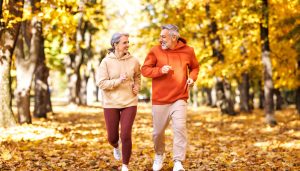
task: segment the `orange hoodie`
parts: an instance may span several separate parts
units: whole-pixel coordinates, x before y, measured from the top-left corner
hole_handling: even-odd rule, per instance
[[[142,75],[146,77],[152,78],[152,104],[156,105],[169,104],[174,102],[180,99],[187,100],[188,98],[188,90],[187,79],[192,78],[195,82],[198,76],[199,68],[199,64],[196,58],[195,53],[193,48],[185,44],[185,39],[180,38],[177,45],[176,45],[175,49],[171,49],[163,50],[160,45],[154,46],[150,51],[147,56],[141,69]],[[165,65],[170,65],[173,69],[167,73],[169,74],[163,74],[160,69]]]

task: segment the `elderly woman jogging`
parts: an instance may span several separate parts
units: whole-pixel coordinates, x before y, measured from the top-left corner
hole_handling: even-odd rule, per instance
[[[111,39],[111,47],[108,54],[102,61],[97,71],[97,85],[102,91],[104,113],[109,143],[113,146],[113,153],[116,160],[121,160],[121,154],[119,148],[119,137],[121,138],[122,146],[122,171],[127,171],[132,149],[132,141],[131,136],[132,128],[136,114],[138,101],[137,96],[139,90],[141,77],[140,70],[140,65],[137,59],[132,56],[128,51],[129,47],[129,35],[125,33],[114,33]],[[120,137],[119,134],[119,123],[121,126]]]

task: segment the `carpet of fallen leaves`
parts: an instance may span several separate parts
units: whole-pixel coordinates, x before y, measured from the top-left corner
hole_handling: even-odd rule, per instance
[[[219,114],[217,109],[203,107],[195,109],[190,109],[188,113],[188,122],[189,146],[184,167],[189,170],[300,170],[300,120],[293,107],[275,112],[279,124],[273,128],[265,125],[262,111],[256,110],[251,114],[240,114],[234,117]],[[6,129],[0,128],[0,170],[89,170],[120,170],[121,162],[113,159],[111,146],[107,142],[105,124],[102,110],[99,106],[87,107],[61,106],[54,106],[54,114],[49,115],[48,119],[34,119],[32,125],[24,125]],[[152,139],[151,105],[141,104],[138,109],[138,113],[133,128],[133,152],[129,168],[134,171],[144,171],[151,170],[154,153]],[[173,166],[172,157],[172,132],[170,126],[166,131],[166,157],[162,171],[171,171]]]

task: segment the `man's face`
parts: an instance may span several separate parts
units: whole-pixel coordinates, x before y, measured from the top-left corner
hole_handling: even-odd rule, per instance
[[[121,53],[126,54],[124,53],[128,53],[129,45],[129,43],[128,36],[122,36],[120,39],[119,43],[116,45],[116,50]]]
[[[170,48],[170,46],[171,48],[174,42],[173,38],[169,32],[169,30],[165,29],[164,28],[161,32],[159,42],[160,40],[160,42],[162,49],[164,49],[165,50]]]

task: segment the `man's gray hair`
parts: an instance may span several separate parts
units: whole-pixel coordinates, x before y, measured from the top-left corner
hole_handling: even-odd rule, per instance
[[[178,40],[179,36],[180,38],[179,29],[176,25],[171,24],[167,24],[165,26],[164,24],[161,28],[162,30],[165,29],[170,31],[168,32],[172,35],[175,35]]]
[[[120,39],[122,36],[126,36],[129,37],[129,34],[127,33],[120,33],[118,32],[113,34],[110,42],[111,44],[111,48],[109,50],[110,52],[114,52],[115,50],[114,44],[117,43],[121,42],[120,41]]]

